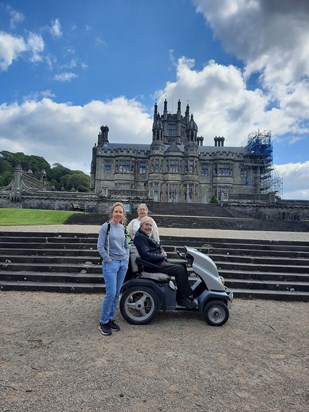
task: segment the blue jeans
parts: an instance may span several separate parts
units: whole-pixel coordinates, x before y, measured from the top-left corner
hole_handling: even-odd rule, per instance
[[[100,322],[105,324],[114,319],[114,317],[118,301],[119,294],[128,268],[128,259],[123,259],[121,260],[112,260],[112,262],[103,262],[102,267],[102,271],[105,282],[106,288],[106,294],[102,306],[101,318]]]

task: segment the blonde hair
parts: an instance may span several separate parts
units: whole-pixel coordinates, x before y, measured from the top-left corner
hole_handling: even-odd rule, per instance
[[[117,202],[113,204],[110,210],[110,219],[112,219],[113,213],[116,207],[120,206],[123,210],[123,218],[121,223],[124,225],[126,222],[126,214],[124,206],[121,202]]]
[[[138,205],[137,210],[137,212],[142,205],[148,212],[148,208],[146,204],[144,203],[142,203]]]

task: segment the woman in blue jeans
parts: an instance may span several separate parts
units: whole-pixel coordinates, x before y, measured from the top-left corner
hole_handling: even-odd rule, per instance
[[[112,331],[119,331],[120,327],[115,323],[114,318],[120,291],[128,268],[129,252],[129,248],[124,224],[126,219],[124,207],[122,203],[118,202],[112,206],[110,214],[110,220],[102,225],[99,232],[97,247],[100,254],[103,259],[102,267],[102,271],[106,287],[106,294],[103,302],[99,329],[103,335],[111,335]]]

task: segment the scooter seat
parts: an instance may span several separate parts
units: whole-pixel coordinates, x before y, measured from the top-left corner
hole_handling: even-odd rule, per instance
[[[154,272],[156,273],[144,272],[144,271],[139,274],[139,278],[145,278],[154,280],[163,282],[167,282],[170,280],[170,276],[166,274],[162,273],[160,273]]]

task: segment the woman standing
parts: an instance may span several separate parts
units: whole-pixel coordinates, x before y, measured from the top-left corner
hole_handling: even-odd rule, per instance
[[[131,239],[133,240],[136,232],[137,232],[140,227],[140,222],[143,217],[148,216],[148,208],[146,204],[142,203],[137,208],[138,217],[130,221],[127,228],[127,232]],[[154,220],[152,218],[153,224],[151,236],[156,242],[160,242],[159,233],[158,228]]]
[[[124,224],[126,219],[124,207],[122,203],[118,202],[112,205],[110,216],[110,220],[101,226],[98,239],[97,248],[103,260],[102,265],[102,271],[106,287],[106,294],[103,302],[99,329],[103,335],[111,335],[112,331],[119,331],[120,327],[114,322],[114,317],[118,301],[119,294],[128,268],[129,250]]]

